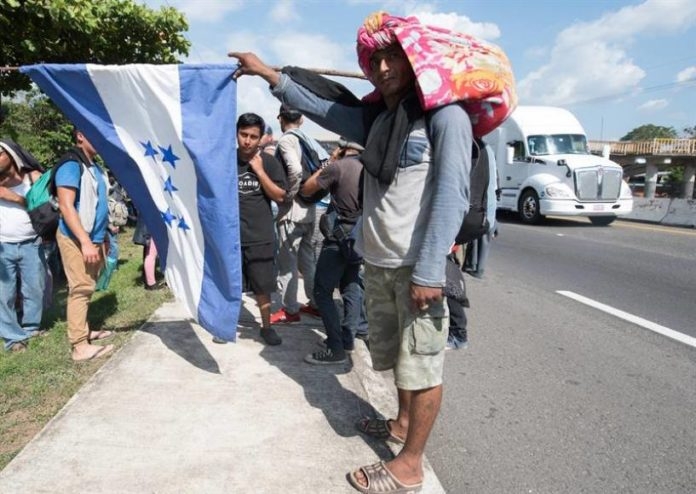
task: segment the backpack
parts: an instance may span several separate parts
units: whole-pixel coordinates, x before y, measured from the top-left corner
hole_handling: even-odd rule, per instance
[[[81,176],[87,160],[79,149],[73,148],[61,157],[57,165],[47,171],[36,181],[32,185],[25,197],[27,211],[33,227],[37,234],[46,240],[54,240],[60,217],[55,180],[55,176],[59,168],[68,161],[76,161],[81,164],[80,171]]]
[[[299,140],[302,153],[301,163],[302,165],[302,175],[300,189],[306,180],[317,171],[321,169],[327,165],[329,160],[328,154],[318,142],[298,129],[291,129],[286,131],[296,136]],[[301,202],[307,205],[311,205],[318,202],[328,195],[328,191],[320,190],[314,194],[308,197],[300,192],[297,195]],[[288,168],[280,152],[276,149],[276,156],[286,168]]]
[[[116,226],[124,226],[127,224],[129,216],[127,206],[124,201],[120,201],[112,197],[108,198],[108,212],[109,224]]]
[[[469,211],[466,213],[459,231],[455,239],[455,244],[464,244],[470,241],[478,239],[482,237],[489,231],[490,223],[487,214],[487,204],[488,200],[487,195],[490,180],[489,159],[489,153],[487,152],[486,145],[480,138],[476,138],[473,143],[472,150],[472,164],[470,174]]]
[[[330,205],[325,213],[320,217],[319,224],[320,231],[326,240],[337,244],[341,253],[348,264],[356,264],[362,262],[362,256],[355,249],[355,243],[357,238],[359,219],[360,215],[354,218],[350,218],[339,215],[334,207]]]
[[[454,242],[458,245],[481,238],[488,232],[490,225],[487,215],[487,193],[490,180],[489,161],[489,154],[485,143],[480,137],[474,137],[472,145],[472,160],[470,173],[469,210],[465,215]],[[426,113],[426,127],[430,136],[430,113]]]

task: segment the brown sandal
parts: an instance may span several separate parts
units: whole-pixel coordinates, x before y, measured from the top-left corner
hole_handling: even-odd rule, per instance
[[[348,474],[348,481],[353,487],[364,494],[414,494],[418,492],[422,489],[423,482],[415,484],[407,485],[398,480],[386,467],[384,462],[381,461],[372,465],[362,467],[355,471]],[[356,473],[362,471],[367,481],[367,486],[361,485],[357,478]]]
[[[114,345],[108,345],[102,346],[92,354],[81,358],[75,359],[77,358],[72,358],[74,362],[87,362],[93,360],[97,358],[103,357],[111,353],[114,349]]]
[[[397,444],[404,444],[405,440],[392,433],[389,423],[394,421],[390,419],[376,418],[368,418],[366,417],[357,422],[356,426],[359,431],[365,434],[375,438],[396,443]]]
[[[101,330],[97,331],[90,331],[89,334],[89,341],[95,341],[104,340],[113,337],[115,333],[113,331],[105,330]],[[91,335],[94,334],[94,336]]]

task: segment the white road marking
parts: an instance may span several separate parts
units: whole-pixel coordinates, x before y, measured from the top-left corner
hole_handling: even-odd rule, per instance
[[[649,330],[688,345],[692,347],[696,348],[696,338],[684,334],[660,325],[642,318],[601,303],[570,291],[557,290],[556,293],[572,299],[587,305],[645,328]]]

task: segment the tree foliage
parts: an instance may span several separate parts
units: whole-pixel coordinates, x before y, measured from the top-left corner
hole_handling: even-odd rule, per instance
[[[182,34],[189,28],[183,14],[170,7],[162,7],[157,11],[136,3],[132,0],[1,0],[0,5],[0,66],[17,66],[38,63],[91,63],[112,64],[135,63],[177,63],[179,55],[187,55],[190,43]],[[15,71],[0,72],[0,94],[7,95],[30,88],[30,81],[26,76]]]
[[[676,130],[672,127],[658,126],[651,124],[647,124],[635,128],[621,138],[620,141],[634,141],[651,140],[657,138],[677,138],[678,136]]]
[[[684,128],[683,131],[686,138],[695,139],[696,139],[696,125],[692,127],[690,127]]]
[[[5,117],[0,124],[0,136],[11,138],[30,151],[45,167],[50,167],[64,151],[72,145],[71,124],[48,98],[37,91],[33,90],[16,99],[2,104],[2,111]]]

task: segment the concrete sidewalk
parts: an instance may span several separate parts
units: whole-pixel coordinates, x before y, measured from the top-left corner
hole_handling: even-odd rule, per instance
[[[335,366],[312,366],[301,361],[305,354],[318,349],[317,343],[323,339],[321,320],[304,316],[301,324],[277,326],[284,343],[276,347],[265,346],[259,338],[255,302],[245,297],[237,344],[213,344],[209,334],[185,318],[178,303],[164,304],[141,330],[99,370],[22,452],[0,473],[0,493],[25,493],[356,493],[344,477],[349,470],[393,455],[384,443],[366,438],[355,430],[355,423],[361,416],[380,413],[392,416],[396,405],[396,392],[386,376],[371,371],[368,353],[362,341],[347,364]],[[445,492],[427,464],[423,493]]]

